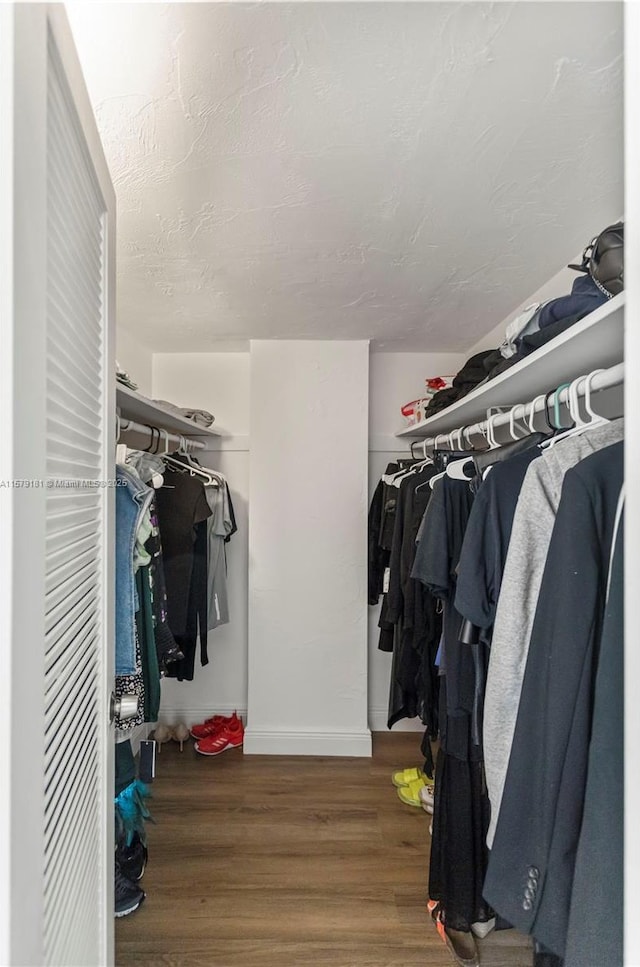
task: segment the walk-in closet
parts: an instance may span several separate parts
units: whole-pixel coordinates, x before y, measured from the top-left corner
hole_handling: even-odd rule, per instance
[[[639,967],[640,835],[635,818],[640,674],[635,609],[640,533],[640,390],[633,374],[640,366],[640,5],[634,0],[203,2],[0,4],[0,536],[4,565],[0,596],[0,964],[12,967],[532,967]]]

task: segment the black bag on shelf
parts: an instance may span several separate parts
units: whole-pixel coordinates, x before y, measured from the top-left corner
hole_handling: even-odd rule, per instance
[[[609,298],[618,294],[624,290],[624,222],[621,221],[607,227],[587,245],[583,253],[581,265],[569,265],[569,268],[589,274],[600,290]]]

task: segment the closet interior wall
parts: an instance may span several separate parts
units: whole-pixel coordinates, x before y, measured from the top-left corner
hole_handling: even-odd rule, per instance
[[[249,422],[249,352],[194,353],[152,353],[129,333],[119,329],[116,355],[122,367],[152,396],[185,405],[194,403],[212,411],[225,432],[220,451],[206,453],[207,462],[228,477],[240,529],[228,551],[231,622],[217,629],[212,636],[209,666],[199,669],[193,682],[187,684],[168,679],[162,685],[162,718],[170,724],[179,720],[198,721],[211,711],[228,713],[234,710],[247,715],[248,516],[250,427]],[[386,464],[406,450],[406,443],[394,438],[400,421],[400,408],[412,394],[421,395],[426,377],[457,373],[466,354],[396,353],[371,353],[369,403],[369,497]],[[379,608],[368,609],[368,707],[370,728],[374,731],[386,731],[390,656],[377,649]],[[400,722],[395,730],[420,729],[420,723]]]

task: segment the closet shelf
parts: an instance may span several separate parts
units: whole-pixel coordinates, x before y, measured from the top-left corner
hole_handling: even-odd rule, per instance
[[[214,426],[209,428],[200,426],[192,421],[177,415],[169,411],[125,386],[116,384],[116,404],[121,418],[166,430],[187,437],[197,439],[214,438],[219,439],[223,433]]]
[[[529,400],[594,369],[607,368],[620,363],[624,357],[624,314],[625,294],[621,293],[529,356],[485,385],[476,389],[444,410],[415,425],[400,430],[395,437],[410,439],[422,439],[482,420],[490,407],[511,405]]]

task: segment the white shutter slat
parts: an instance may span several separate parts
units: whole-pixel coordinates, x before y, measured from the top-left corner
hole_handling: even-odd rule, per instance
[[[77,333],[78,341],[88,354],[92,345],[99,347],[101,342],[101,336],[99,324],[100,305],[96,303],[95,298],[87,297],[82,289],[76,289],[73,293],[73,301],[70,305],[69,285],[73,275],[69,270],[68,266],[61,266],[59,257],[51,260],[56,269],[57,278],[51,285],[51,299],[52,333],[57,334],[70,312],[74,313],[80,310],[86,313],[85,328],[82,333]]]
[[[47,346],[51,353],[48,363],[48,376],[56,385],[60,385],[63,380],[73,386],[76,395],[91,411],[98,407],[101,396],[100,388],[95,385],[88,376],[74,374],[65,355],[54,351],[51,342]]]
[[[70,341],[64,326],[63,321],[68,314],[74,308],[68,302],[68,296],[65,291],[52,287],[50,294],[51,299],[50,338],[62,344],[69,345]],[[87,339],[71,344],[75,352],[89,372],[94,372],[100,360],[100,339],[92,340]]]
[[[48,649],[46,664],[47,669],[53,669],[53,665],[58,661],[60,656],[73,642],[73,638],[69,641],[69,630],[84,626],[82,619],[85,615],[93,616],[91,609],[87,610],[85,603],[85,597],[91,594],[98,582],[98,578],[94,571],[93,575],[88,574],[54,607],[47,612],[45,619],[47,637],[55,640]]]
[[[83,244],[70,246],[64,251],[61,232],[68,234],[72,232],[76,226],[71,223],[61,225],[59,229],[53,232],[51,242],[54,247],[51,257],[51,262],[57,269],[61,280],[68,282],[72,275],[70,268],[71,262],[84,277],[93,270],[93,260],[90,249],[91,243],[86,239]],[[87,323],[97,331],[99,328],[95,313],[96,301],[87,290],[81,276],[75,278],[75,286],[74,291],[77,298],[92,307],[92,313],[88,316]]]
[[[72,545],[90,539],[95,540],[99,539],[99,527],[94,520],[87,523],[82,521],[76,522],[70,521],[66,527],[60,527],[47,536],[46,543],[47,554],[67,550],[70,559],[78,549]],[[58,557],[57,566],[59,566],[60,558]]]
[[[63,325],[64,317],[58,308],[51,312],[50,320],[51,324],[49,330],[49,348],[54,342],[58,350],[58,358],[63,360],[63,367],[66,374],[66,378],[86,387],[101,389],[100,384],[96,384],[92,376],[92,364],[84,359],[81,352],[89,344],[80,340],[72,341],[68,334],[64,334]]]
[[[83,432],[79,426],[70,427],[68,422],[54,415],[51,408],[47,418],[47,430],[51,437],[55,437],[59,443],[68,442],[70,446],[76,446],[88,452],[97,454],[101,457],[99,447],[99,443],[92,437]]]
[[[55,200],[55,194],[59,189],[55,178],[49,178],[48,187],[53,196],[51,207],[52,213],[58,216],[51,233],[51,243],[53,247],[51,258],[53,264],[57,264],[63,278],[69,275],[70,269],[69,263],[71,259],[85,274],[89,274],[99,266],[99,242],[94,233],[88,234],[82,225],[69,210],[67,200]],[[84,280],[79,280],[76,290],[77,294],[93,301],[93,297]]]
[[[78,573],[90,567],[98,569],[100,565],[99,559],[90,547],[83,552],[76,555],[72,561],[65,560],[61,562],[59,566],[53,567],[46,583],[46,590],[48,597],[48,607],[55,607],[58,596],[66,595],[75,582]]]
[[[55,399],[49,396],[48,403],[48,414],[50,418],[55,419],[58,424],[65,424],[69,425],[73,420],[73,425],[76,431],[82,434],[93,441],[95,438],[95,428],[93,424],[69,408],[62,399]]]
[[[56,693],[55,686],[49,690],[47,694],[48,708],[46,718],[47,725],[53,726],[58,716],[65,708],[67,701],[76,701],[86,685],[87,679],[93,672],[91,665],[91,655],[87,652],[81,652],[73,668],[70,669],[68,689],[60,682]]]
[[[94,732],[90,727],[91,703],[95,686],[95,675],[90,669],[84,682],[84,689],[77,700],[78,718],[81,723],[85,717],[85,734],[75,734],[67,743],[57,744],[55,751],[55,756],[51,756],[51,765],[45,776],[46,789],[48,798],[47,809],[45,813],[47,836],[59,825],[60,830],[66,830],[65,817],[58,805],[68,797],[70,784],[69,779],[79,770],[87,765],[82,756],[78,757],[79,752],[90,742]],[[46,865],[56,862],[56,853],[53,849],[46,859]],[[65,775],[61,776],[60,769],[65,768]]]
[[[102,653],[104,628],[102,560],[105,552],[104,526],[107,490],[103,487],[56,487],[46,495],[45,590],[45,811],[44,962],[48,967],[95,964],[101,926],[96,914],[102,903],[105,871],[95,859],[100,853],[104,763],[100,737],[104,731],[99,694],[104,678]],[[47,138],[48,166],[47,405],[46,440],[46,471],[49,479],[100,481],[106,476],[103,465],[105,421],[103,376],[105,316],[105,207],[54,42],[49,36]]]
[[[88,834],[84,831],[89,824],[82,824],[83,815],[96,824],[97,817],[91,808],[93,797],[91,791],[91,771],[88,767],[82,774],[73,777],[79,793],[78,802],[74,804],[69,814],[70,825],[83,827],[80,835],[75,838],[67,833],[57,839],[59,862],[55,869],[48,870],[47,874],[56,885],[52,897],[59,912],[57,917],[51,914],[45,916],[45,935],[49,937],[49,946],[60,949],[60,944],[69,945],[70,934],[76,931],[77,918],[73,914],[74,904],[77,910],[82,910],[86,901],[81,894],[72,901],[73,895],[86,876],[90,877],[88,882],[96,889],[95,876],[90,858],[86,853],[88,846],[95,857],[95,847],[89,846],[94,841],[95,831]],[[52,964],[65,965],[71,962],[82,963],[82,961],[74,961],[68,953],[64,959],[59,952],[52,957]],[[91,906],[96,902],[92,897]],[[63,903],[66,895],[67,903]]]

